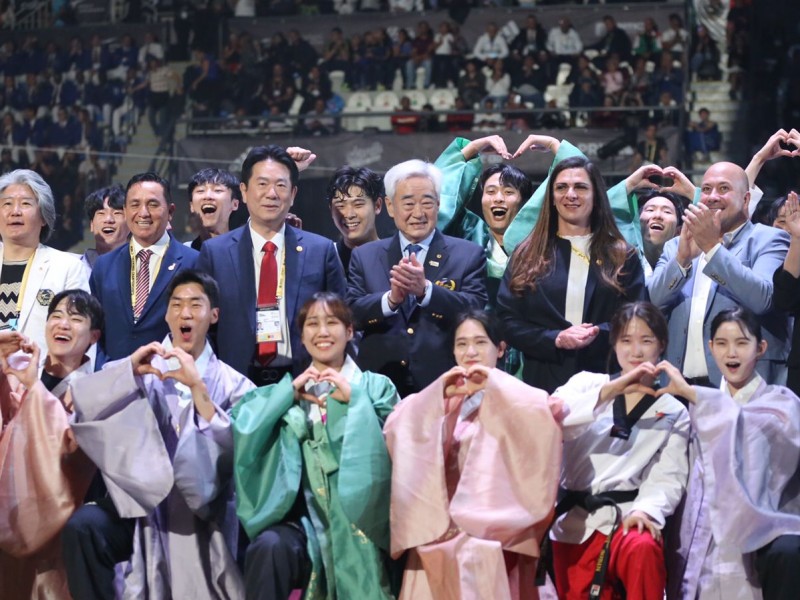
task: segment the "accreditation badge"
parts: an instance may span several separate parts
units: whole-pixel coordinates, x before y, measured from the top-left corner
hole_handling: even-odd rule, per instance
[[[278,303],[270,305],[257,307],[256,322],[257,343],[272,342],[282,342],[281,321],[281,317]]]

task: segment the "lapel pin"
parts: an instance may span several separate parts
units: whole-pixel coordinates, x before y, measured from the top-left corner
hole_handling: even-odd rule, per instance
[[[437,253],[436,258],[441,259],[442,257],[443,256],[439,253]]]
[[[296,247],[296,251],[298,252],[302,252],[303,251],[303,247],[299,245]]]
[[[431,260],[430,262],[429,260],[429,265],[433,266],[434,267],[439,267],[439,263],[440,262]]]
[[[169,271],[173,271],[176,267],[176,263],[173,263],[169,265],[168,268]]]

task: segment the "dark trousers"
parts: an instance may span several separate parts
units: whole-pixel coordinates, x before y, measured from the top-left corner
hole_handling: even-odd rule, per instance
[[[307,584],[311,570],[310,558],[307,551],[307,537],[301,526],[294,523],[280,523],[265,530],[255,537],[247,548],[245,556],[244,576],[246,600],[286,600],[293,589],[304,588]]]
[[[135,519],[124,519],[120,517],[110,498],[99,499],[96,503],[83,505],[70,517],[62,531],[61,536],[64,566],[66,570],[69,590],[73,598],[84,600],[111,600],[115,599],[114,580],[114,566],[131,557]]]
[[[769,544],[756,552],[756,569],[762,588],[764,600],[796,600],[800,589],[800,536],[794,535],[784,535],[778,537]]]

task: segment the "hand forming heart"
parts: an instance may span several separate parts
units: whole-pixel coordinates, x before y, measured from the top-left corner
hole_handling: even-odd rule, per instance
[[[470,395],[484,388],[489,376],[491,369],[483,365],[475,364],[466,369],[462,367],[458,366],[452,368],[445,374],[444,381],[444,397],[449,398],[455,396],[463,396]]]

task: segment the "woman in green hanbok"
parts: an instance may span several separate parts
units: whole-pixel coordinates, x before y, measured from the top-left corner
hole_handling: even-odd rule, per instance
[[[398,400],[394,385],[383,375],[360,371],[346,349],[353,336],[352,316],[345,302],[333,293],[319,292],[303,306],[297,318],[303,344],[312,364],[294,380],[288,374],[279,383],[257,389],[244,396],[234,409],[234,468],[238,515],[251,542],[245,557],[245,582],[248,598],[287,598],[292,589],[305,587],[304,599],[323,598],[345,600],[357,598],[392,599],[388,577],[390,461],[382,435],[382,424]]]

